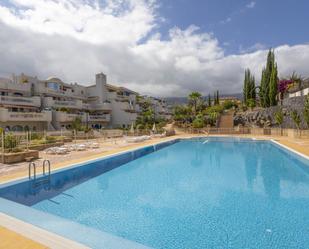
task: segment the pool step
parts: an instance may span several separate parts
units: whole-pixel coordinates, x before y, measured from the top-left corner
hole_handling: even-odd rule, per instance
[[[48,175],[47,177],[36,179],[34,181],[32,186],[35,188],[39,187],[43,185],[49,184],[50,182],[50,178]]]

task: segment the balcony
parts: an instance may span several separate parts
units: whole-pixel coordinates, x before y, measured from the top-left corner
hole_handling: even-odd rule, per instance
[[[30,121],[34,121],[51,122],[52,118],[51,112],[47,111],[42,112],[38,113],[34,112],[10,112],[6,109],[0,109],[0,121],[3,122],[16,121],[21,122]]]
[[[64,112],[58,111],[54,111],[53,114],[53,120],[55,120],[57,122],[73,122],[76,118],[80,117],[83,122],[85,119],[85,115],[83,114],[72,114]]]
[[[100,110],[111,111],[112,109],[111,103],[104,102],[106,103],[101,103],[89,104],[85,104],[83,105],[87,105],[87,109],[90,110]]]
[[[64,101],[58,100],[54,100],[50,97],[45,97],[44,100],[44,107],[48,107],[61,108],[66,107],[64,108],[77,109],[81,109],[83,108],[83,104],[81,100],[62,100]]]
[[[40,107],[41,105],[41,101],[40,97],[34,96],[36,97],[29,97],[11,96],[0,96],[0,105],[9,106],[19,106],[36,107]]]
[[[127,112],[137,112],[137,108],[136,110],[135,105],[132,105],[128,103],[124,102],[123,104],[122,102],[122,109]]]
[[[30,92],[31,90],[31,84],[27,83],[19,84],[20,83],[4,82],[0,82],[0,89],[4,89],[13,91],[22,92]]]
[[[119,95],[117,95],[116,98],[117,101],[124,102],[129,102],[130,101],[129,96]]]
[[[91,122],[110,122],[111,118],[111,115],[109,114],[99,114],[97,115],[89,115],[88,117],[88,121]]]
[[[36,89],[39,94],[44,94],[48,96],[65,97],[76,97],[84,99],[86,99],[87,98],[78,93],[70,91],[57,90],[44,86],[44,84],[39,84]]]

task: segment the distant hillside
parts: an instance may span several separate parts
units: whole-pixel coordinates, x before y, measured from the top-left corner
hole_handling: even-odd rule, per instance
[[[169,105],[175,105],[186,104],[187,102],[187,97],[167,97],[165,98],[164,98]],[[235,97],[241,100],[242,100],[242,96],[243,97],[241,93],[238,93],[234,94],[224,94],[219,97]],[[209,97],[203,97],[205,100]]]

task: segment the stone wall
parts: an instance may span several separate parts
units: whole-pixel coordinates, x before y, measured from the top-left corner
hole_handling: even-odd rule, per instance
[[[234,116],[234,126],[241,125],[249,127],[255,127],[259,128],[266,127],[278,127],[275,121],[275,113],[281,109],[284,115],[284,119],[283,121],[282,128],[290,128],[295,129],[297,128],[295,124],[289,114],[294,110],[298,111],[302,121],[301,125],[301,129],[306,129],[308,128],[304,121],[303,114],[303,106],[295,105],[291,105],[289,106],[276,106],[263,109],[251,110],[244,112],[236,112]]]
[[[287,107],[302,108],[304,106],[305,100],[307,96],[301,96],[297,97],[287,98],[283,99],[282,104],[283,107]]]
[[[26,158],[28,157],[32,157],[34,159],[38,159],[39,157],[39,152],[35,150],[29,150],[29,151],[13,153],[5,153],[4,156],[4,163],[8,164],[20,162],[25,161]]]
[[[295,129],[297,128],[295,124],[290,115],[292,111],[296,110],[299,114],[302,121],[301,125],[301,129],[309,129],[305,123],[303,116],[304,104],[307,96],[298,96],[300,97],[286,98],[277,106],[266,108],[258,108],[254,110],[250,110],[243,112],[239,111],[235,113],[234,118],[234,126],[241,125],[255,128],[272,127],[278,127],[275,121],[275,114],[281,109],[284,115],[284,119],[283,121],[282,128],[288,128]]]

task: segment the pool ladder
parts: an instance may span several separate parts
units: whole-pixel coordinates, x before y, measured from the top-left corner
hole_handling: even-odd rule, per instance
[[[28,174],[29,180],[34,179],[35,181],[36,177],[36,164],[34,162],[30,162],[29,165],[28,170]],[[43,162],[43,176],[47,176],[50,177],[51,168],[51,164],[49,160],[47,159],[46,158]],[[48,167],[48,172],[46,172],[46,163]],[[33,176],[32,174],[32,170],[31,170],[33,167]]]

